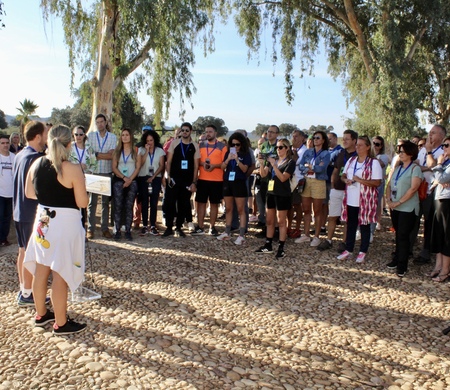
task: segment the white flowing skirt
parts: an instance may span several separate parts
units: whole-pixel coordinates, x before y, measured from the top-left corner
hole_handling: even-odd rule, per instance
[[[84,279],[85,261],[85,231],[81,223],[81,214],[80,210],[69,208],[50,207],[39,205],[37,211],[32,233],[25,254],[24,265],[29,272],[34,275],[36,270],[36,263],[49,267],[63,278],[72,292],[76,290]]]

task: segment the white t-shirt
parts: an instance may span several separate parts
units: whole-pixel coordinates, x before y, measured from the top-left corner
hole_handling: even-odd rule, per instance
[[[365,167],[366,161],[370,163],[369,159],[361,163],[357,162],[358,158],[350,159],[346,164],[344,168],[344,172],[347,176],[348,179],[352,180],[354,175],[361,177],[363,171]],[[360,199],[361,185],[359,182],[356,182],[351,185],[347,185],[347,205],[355,207],[359,207],[360,203]],[[382,180],[383,176],[381,165],[377,159],[373,159],[371,175],[370,180]]]
[[[425,147],[424,147],[419,151],[418,158],[418,164],[423,167],[427,166],[426,162],[427,158],[427,152]],[[425,179],[428,183],[430,188],[432,182],[434,178],[434,173],[431,171],[422,172]],[[443,149],[440,145],[439,147],[432,150],[434,159],[436,159],[441,155],[443,154]]]
[[[0,196],[6,198],[13,198],[13,172],[12,167],[15,156],[15,153],[9,153],[9,156],[5,156],[0,153],[0,166],[1,170],[0,175]]]
[[[150,168],[153,168],[153,172],[155,172],[159,169],[160,157],[167,155],[162,148],[156,147],[153,154],[149,155],[145,147],[140,147],[138,153],[139,155],[143,156],[147,154],[146,160],[142,166],[138,175],[141,177],[148,176],[150,172]],[[160,172],[157,177],[163,177]]]

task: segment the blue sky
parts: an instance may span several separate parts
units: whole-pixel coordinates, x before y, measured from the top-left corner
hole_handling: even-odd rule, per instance
[[[322,57],[317,58],[313,77],[299,78],[299,72],[294,72],[295,78],[294,91],[295,99],[291,107],[285,101],[283,66],[281,62],[274,67],[270,59],[271,39],[269,31],[263,36],[261,51],[258,59],[247,61],[247,49],[233,25],[217,25],[215,52],[204,59],[201,48],[197,50],[196,64],[192,71],[197,92],[193,97],[194,111],[186,103],[184,119],[193,122],[199,116],[211,115],[222,118],[231,131],[241,127],[251,132],[258,123],[271,124],[292,123],[301,128],[308,128],[312,125],[332,125],[339,135],[344,129],[344,119],[352,116],[351,108],[347,109],[340,81],[335,82],[326,72],[326,60]],[[45,25],[37,1],[33,0],[5,1],[6,16],[4,20],[6,28],[0,31],[0,48],[3,58],[0,62],[0,73],[2,77],[0,100],[0,109],[9,115],[16,115],[19,102],[28,97],[40,106],[36,113],[43,118],[49,116],[53,107],[62,108],[73,103],[70,88],[70,72],[68,67],[67,50],[63,43],[63,35],[59,20],[55,19]],[[179,101],[175,94],[166,124],[172,125],[181,123]],[[143,93],[138,96],[149,114],[153,111],[151,99]]]

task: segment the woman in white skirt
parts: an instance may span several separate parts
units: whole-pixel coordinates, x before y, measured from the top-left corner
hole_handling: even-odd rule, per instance
[[[85,330],[86,325],[70,320],[67,316],[67,298],[68,286],[72,292],[78,288],[84,277],[85,254],[84,239],[85,232],[80,222],[81,218],[80,208],[87,207],[88,203],[88,196],[86,191],[85,180],[81,167],[68,161],[71,149],[71,132],[68,127],[60,125],[52,127],[48,136],[48,146],[47,155],[36,160],[30,168],[27,178],[25,191],[28,198],[37,199],[39,203],[32,234],[26,250],[24,265],[34,276],[33,283],[33,293],[36,309],[35,326],[43,326],[50,322],[54,322],[53,333],[62,335],[76,333]],[[47,282],[51,271],[53,278],[51,292],[51,297],[54,313],[46,309],[45,302],[47,290]]]

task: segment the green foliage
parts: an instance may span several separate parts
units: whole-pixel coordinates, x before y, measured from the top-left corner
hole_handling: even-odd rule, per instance
[[[292,133],[294,130],[298,129],[297,125],[293,124],[285,123],[283,123],[279,125],[280,133],[283,136],[289,137]]]
[[[17,117],[17,116],[12,119],[11,119],[9,123],[9,127],[20,127],[21,123],[21,122]]]
[[[261,136],[267,131],[270,126],[271,125],[269,125],[258,123],[256,127],[255,128],[254,133],[259,136]]]
[[[6,129],[8,126],[8,122],[7,124],[6,117],[4,111],[0,110],[0,129]]]
[[[67,107],[61,109],[55,108],[53,108],[51,113],[50,122],[54,124],[63,124],[69,127],[74,127],[73,123],[71,121],[72,110],[69,106],[65,106]]]
[[[142,109],[136,97],[127,92],[124,96],[121,101],[120,113],[122,124],[122,128],[128,128],[134,132],[139,133],[141,129],[143,124]]]
[[[335,129],[334,128],[333,126],[320,125],[320,124],[318,125],[311,125],[307,131],[308,134],[312,134],[317,131],[322,131],[326,133],[331,132]]]
[[[224,120],[220,118],[218,118],[211,116],[204,116],[206,117],[199,116],[196,121],[192,123],[193,129],[197,134],[201,134],[205,131],[206,126],[212,124],[216,126],[217,130],[217,137],[225,137],[228,131],[228,127],[225,124]]]
[[[39,106],[32,101],[25,98],[23,102],[19,102],[21,107],[16,109],[19,111],[17,118],[18,119],[24,124],[28,122],[30,116],[33,115]]]

